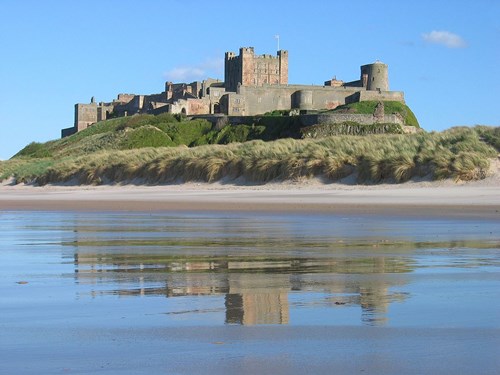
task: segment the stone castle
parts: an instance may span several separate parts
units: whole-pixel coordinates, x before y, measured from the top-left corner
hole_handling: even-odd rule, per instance
[[[334,78],[327,81],[322,85],[304,85],[288,84],[288,50],[279,50],[276,56],[268,55],[255,55],[253,46],[239,49],[239,56],[232,52],[225,52],[224,82],[210,78],[200,82],[184,83],[166,82],[164,91],[158,94],[147,95],[121,94],[111,102],[95,102],[94,97],[89,104],[75,104],[75,118],[73,127],[62,130],[62,138],[78,132],[97,122],[113,117],[127,116],[139,113],[159,114],[164,112],[189,116],[203,115],[250,116],[258,115],[277,110],[297,110],[300,114],[313,110],[328,110],[344,104],[368,100],[404,102],[404,92],[389,91],[388,74],[388,66],[380,62],[361,66],[360,79],[355,81],[345,82]],[[374,122],[371,117],[360,122],[368,123]],[[394,121],[398,123],[398,118],[386,122]]]

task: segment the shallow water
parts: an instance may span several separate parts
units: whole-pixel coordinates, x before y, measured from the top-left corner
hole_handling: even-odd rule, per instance
[[[113,340],[117,331],[136,330],[197,329],[270,325],[301,329],[340,329],[360,327],[389,330],[397,329],[436,330],[448,329],[497,331],[500,327],[500,222],[488,220],[451,220],[424,218],[290,214],[284,215],[249,213],[163,213],[1,212],[0,217],[0,327],[4,333],[0,339],[2,361],[8,370],[18,368],[23,346],[41,357],[38,369],[94,371],[82,365],[71,367],[74,348],[62,353],[59,361],[46,363],[50,345],[57,347],[62,339],[85,340],[86,335],[109,334],[106,340]],[[135,345],[122,343],[124,350],[136,350]],[[485,353],[482,364],[492,359]],[[42,351],[40,343],[43,339],[47,345]],[[185,373],[197,373],[191,366]],[[94,350],[100,347],[94,342]]]

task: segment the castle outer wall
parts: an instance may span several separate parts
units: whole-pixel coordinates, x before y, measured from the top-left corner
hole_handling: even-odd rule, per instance
[[[290,110],[294,109],[303,110],[327,110],[334,109],[340,105],[348,103],[366,100],[385,101],[397,101],[404,102],[404,92],[399,92],[367,91],[363,88],[345,87],[318,86],[302,85],[285,85],[281,86],[266,85],[262,86],[241,86],[237,93],[227,93],[221,102],[221,113],[232,116],[246,116],[257,115],[276,110]]]

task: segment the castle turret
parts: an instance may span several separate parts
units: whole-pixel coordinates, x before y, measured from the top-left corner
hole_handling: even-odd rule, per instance
[[[279,62],[279,84],[284,85],[288,84],[288,51],[284,50],[279,50],[277,53],[278,58]]]
[[[378,61],[374,63],[361,66],[361,81],[363,86],[368,90],[372,90],[389,91],[388,74],[388,65]]]

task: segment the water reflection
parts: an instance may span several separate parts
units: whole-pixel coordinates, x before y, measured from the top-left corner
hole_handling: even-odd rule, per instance
[[[132,255],[109,253],[105,254],[79,253],[78,248],[75,257],[75,274],[79,283],[97,286],[90,294],[94,296],[114,295],[125,296],[163,295],[168,297],[224,295],[225,321],[229,324],[288,324],[290,313],[289,293],[305,292],[311,294],[318,293],[326,297],[302,307],[312,308],[319,305],[337,308],[356,305],[361,307],[363,321],[368,324],[380,324],[385,322],[384,316],[391,302],[403,300],[407,296],[391,292],[389,288],[406,284],[404,278],[398,278],[390,282],[385,278],[379,278],[380,274],[410,272],[411,260],[402,258],[378,257],[363,257],[345,260],[341,257],[299,258],[269,257],[266,261],[249,258],[234,261],[227,257],[212,257],[206,261],[185,259],[170,256]],[[100,289],[112,285],[114,289]],[[294,307],[301,307],[299,302]]]
[[[391,304],[403,302],[412,296],[406,289],[409,274],[422,267],[475,267],[498,262],[498,258],[471,256],[468,252],[460,253],[460,249],[473,247],[494,248],[499,246],[496,238],[489,239],[456,235],[466,230],[467,222],[460,228],[451,227],[451,235],[447,223],[431,222],[424,225],[413,221],[388,221],[330,216],[266,216],[224,217],[220,213],[212,216],[180,215],[109,214],[97,217],[89,215],[76,215],[73,222],[65,223],[72,231],[72,239],[66,234],[61,240],[65,255],[74,265],[76,283],[92,287],[88,293],[80,293],[80,297],[131,296],[163,296],[170,298],[217,296],[222,297],[216,310],[225,312],[225,324],[290,324],[294,312],[309,311],[313,309],[329,309],[332,315],[345,309],[359,312],[361,324],[382,325],[387,323]],[[199,314],[215,311],[211,309],[187,309],[170,310],[167,314]],[[421,254],[433,251],[433,264],[425,264],[428,259]]]

